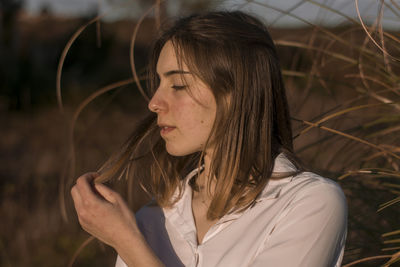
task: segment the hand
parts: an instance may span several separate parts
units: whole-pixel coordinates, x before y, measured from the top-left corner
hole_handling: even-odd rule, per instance
[[[71,188],[71,193],[79,221],[83,229],[103,242],[115,248],[119,245],[129,242],[126,240],[134,234],[139,232],[134,215],[130,210],[120,195],[102,184],[96,184],[92,185],[92,181],[99,175],[96,173],[87,173],[78,178],[76,184]]]

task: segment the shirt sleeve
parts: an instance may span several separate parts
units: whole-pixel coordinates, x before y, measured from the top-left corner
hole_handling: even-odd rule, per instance
[[[347,206],[345,197],[341,189],[337,184],[333,183],[321,183],[305,190],[296,196],[283,212],[253,262],[252,267],[270,266],[279,267],[339,267],[342,259],[347,231]]]

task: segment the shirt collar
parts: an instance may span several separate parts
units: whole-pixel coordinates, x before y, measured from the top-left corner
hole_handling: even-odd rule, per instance
[[[191,211],[192,190],[189,184],[190,179],[199,172],[199,168],[196,168],[187,175],[183,181],[184,183],[182,192],[180,192],[179,188],[176,189],[172,197],[174,200],[178,199],[176,203],[172,207],[168,208],[164,208],[164,211],[166,218],[175,212],[177,212],[181,215],[183,215],[189,211]],[[200,169],[202,168],[201,166]]]
[[[172,224],[179,228],[179,233],[183,235],[184,239],[189,243],[191,247],[196,248],[197,244],[196,228],[192,212],[192,206],[191,208],[192,198],[192,190],[189,184],[189,180],[198,172],[199,168],[196,168],[186,176],[184,182],[182,195],[181,196],[178,188],[174,192],[173,198],[181,198],[171,207],[167,207],[163,208],[165,218],[169,220]]]
[[[292,180],[294,176],[298,171],[294,164],[282,153],[275,158],[272,177],[267,184],[261,193],[257,198],[255,202],[257,203],[264,200],[270,199],[274,199],[278,198],[280,194],[283,187]],[[228,213],[216,224],[220,224],[234,220],[243,215],[242,214],[250,209],[250,207],[242,211],[238,212]]]
[[[273,199],[278,198],[283,187],[285,185],[291,181],[298,170],[292,162],[281,152],[275,159],[273,168],[272,175],[264,189],[256,200],[258,202],[267,199]]]
[[[290,160],[281,152],[275,159],[272,174],[272,176],[263,190],[259,196],[257,197],[256,202],[268,199],[273,199],[278,198],[283,187],[292,180],[294,176],[298,171],[298,170]],[[181,215],[191,209],[192,190],[189,184],[189,180],[198,173],[199,169],[200,168],[196,168],[188,174],[184,180],[184,184],[183,193],[180,197],[179,193],[179,189],[176,190],[172,198],[177,198],[181,197],[174,206],[173,208],[169,208],[165,209],[167,216],[171,214],[172,210],[178,211]],[[201,165],[200,170],[204,167]]]

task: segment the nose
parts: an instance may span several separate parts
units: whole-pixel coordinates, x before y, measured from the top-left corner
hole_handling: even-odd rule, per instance
[[[157,89],[155,93],[148,103],[148,109],[153,112],[158,114],[159,113],[167,110],[167,105],[165,99],[162,95],[159,89]]]

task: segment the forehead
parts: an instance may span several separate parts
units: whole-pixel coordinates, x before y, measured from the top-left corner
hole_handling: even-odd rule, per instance
[[[175,51],[175,49],[171,41],[167,41],[163,47],[161,51],[158,59],[156,68],[157,72],[157,73],[162,74],[172,70],[181,70],[188,71],[188,67],[186,65],[183,60],[178,61]]]

